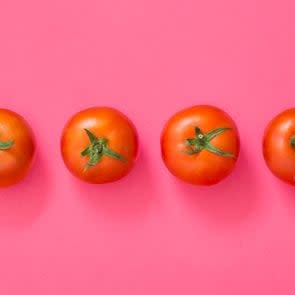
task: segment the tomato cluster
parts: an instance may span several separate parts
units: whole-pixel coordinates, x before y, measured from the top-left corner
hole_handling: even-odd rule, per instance
[[[237,127],[229,115],[216,107],[204,105],[183,109],[170,118],[164,127],[161,138],[161,149],[163,161],[170,172],[183,181],[198,185],[210,185],[218,183],[230,174],[234,168],[239,155],[240,143]],[[67,123],[63,130],[61,141],[61,152],[65,165],[73,175],[87,182],[94,183],[106,183],[116,181],[127,175],[135,164],[138,152],[138,136],[134,125],[124,114],[112,108],[104,107],[97,107],[84,110],[74,115]],[[0,186],[5,187],[16,183],[24,178],[32,164],[35,152],[35,146],[33,133],[27,122],[19,115],[9,110],[0,108]],[[290,109],[280,114],[272,120],[266,128],[263,140],[263,154],[266,162],[272,173],[284,181],[295,185],[295,109]]]

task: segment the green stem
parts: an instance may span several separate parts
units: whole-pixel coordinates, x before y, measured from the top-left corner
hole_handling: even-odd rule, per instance
[[[212,130],[206,134],[203,133],[199,127],[195,127],[195,137],[186,139],[185,142],[188,146],[189,150],[185,152],[190,155],[199,154],[202,150],[206,150],[219,156],[223,157],[227,157],[234,158],[235,156],[231,153],[223,150],[211,144],[211,142],[214,138],[223,133],[232,129],[228,128],[217,128]],[[295,146],[295,136],[294,138],[294,148]]]
[[[103,156],[106,156],[117,160],[124,161],[125,163],[125,158],[120,154],[116,152],[109,148],[108,143],[108,139],[103,137],[98,137],[89,130],[88,129],[84,129],[89,139],[90,143],[81,153],[82,158],[83,157],[88,157],[89,159],[86,165],[85,170],[89,169],[91,167],[95,166],[102,160]]]

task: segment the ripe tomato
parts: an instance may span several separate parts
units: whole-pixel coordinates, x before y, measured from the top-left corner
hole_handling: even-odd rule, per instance
[[[291,184],[295,185],[295,108],[284,111],[276,116],[269,124],[266,129],[264,134],[263,147],[263,152],[266,163],[272,173],[282,180]]]
[[[32,132],[30,127],[22,117],[14,112],[4,109],[0,109],[0,187],[5,187],[19,182],[27,173],[31,166],[35,150],[35,146]]]
[[[83,180],[92,183],[105,183],[115,181],[127,175],[133,166],[137,155],[138,147],[138,143],[136,129],[130,120],[122,113],[114,109],[106,107],[97,107],[84,110],[74,115],[66,125],[63,131],[61,143],[61,150],[63,159],[67,167],[74,175]]]
[[[239,141],[238,132],[234,122],[224,111],[212,106],[201,105],[188,108],[177,113],[168,121],[162,133],[161,141],[162,157],[165,164],[172,174],[181,179],[192,184],[205,185],[209,185],[216,184],[230,174],[234,167],[239,154]]]

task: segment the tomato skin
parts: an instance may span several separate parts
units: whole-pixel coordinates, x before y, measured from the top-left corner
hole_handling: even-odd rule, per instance
[[[6,187],[17,183],[25,177],[30,169],[34,158],[35,148],[34,136],[30,127],[23,117],[12,111],[5,109],[0,109],[0,142],[9,141],[14,141],[14,144],[8,150],[0,150],[0,187]]]
[[[87,182],[96,184],[105,183],[116,181],[127,175],[133,167],[137,157],[138,149],[138,139],[136,130],[132,122],[122,113],[115,109],[107,107],[94,107],[79,112],[70,119],[64,128],[61,141],[61,151],[64,162],[69,171],[78,178]],[[104,137],[108,139],[110,148],[123,156],[126,161],[120,161],[107,156],[103,156],[100,162],[95,166],[85,169],[88,159],[81,156],[81,152],[89,145],[89,140],[84,129],[88,129],[99,137]]]
[[[186,182],[197,185],[212,185],[218,183],[232,172],[239,154],[239,138],[237,129],[233,120],[224,112],[216,107],[205,105],[191,107],[183,110],[171,117],[164,127],[161,138],[161,148],[163,161],[168,169],[173,175]],[[206,150],[202,150],[198,154],[190,155],[185,153],[187,146],[184,140],[194,137],[194,127],[199,127],[205,134],[217,128],[229,128],[231,129],[215,137],[211,143],[215,146],[234,155],[233,157],[223,157]]]
[[[295,108],[289,109],[279,114],[274,118],[271,121],[266,128],[264,133],[263,144],[263,153],[266,164],[273,174],[283,181],[293,185],[295,185],[295,148],[291,144],[291,139],[295,134]]]

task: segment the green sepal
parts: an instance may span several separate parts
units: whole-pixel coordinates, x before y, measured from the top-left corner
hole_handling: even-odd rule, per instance
[[[186,138],[185,143],[190,146],[195,145],[193,144],[197,141],[194,139],[187,139]]]
[[[5,142],[0,142],[0,150],[7,150],[11,148],[14,144],[16,142],[12,141],[9,141]]]
[[[215,154],[219,156],[226,157],[234,158],[234,155],[231,153],[224,151],[223,150],[218,148],[218,147],[211,145],[213,144],[207,143],[206,148],[206,150]]]
[[[218,136],[220,134],[224,133],[226,131],[231,130],[231,128],[217,128],[207,133],[206,136],[207,141],[209,142],[214,138]]]
[[[81,156],[85,156],[90,154],[90,150],[91,150],[89,146],[81,152]]]
[[[97,141],[97,137],[91,132],[87,129],[84,129],[86,132],[89,139],[91,143],[95,143],[93,142]]]
[[[106,147],[104,147],[103,150],[103,154],[108,156],[114,159],[118,160],[125,161],[125,158],[121,155],[118,153],[117,153],[114,151]]]

